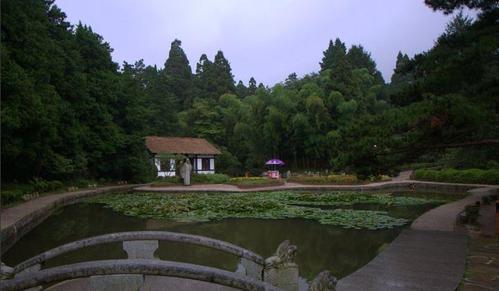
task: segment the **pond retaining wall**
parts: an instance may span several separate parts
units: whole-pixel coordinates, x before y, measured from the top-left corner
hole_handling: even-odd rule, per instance
[[[21,238],[35,227],[42,222],[56,210],[64,206],[75,203],[85,198],[101,194],[119,191],[129,191],[140,185],[125,185],[105,187],[89,190],[65,193],[43,196],[13,207],[1,210],[1,254],[3,254]]]

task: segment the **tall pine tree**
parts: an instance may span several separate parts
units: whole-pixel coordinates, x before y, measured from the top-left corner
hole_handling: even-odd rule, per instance
[[[165,63],[164,69],[162,73],[162,77],[166,83],[169,91],[174,95],[176,104],[178,109],[188,109],[192,104],[192,72],[186,55],[181,46],[181,40],[175,39],[171,44],[171,46],[168,58]]]

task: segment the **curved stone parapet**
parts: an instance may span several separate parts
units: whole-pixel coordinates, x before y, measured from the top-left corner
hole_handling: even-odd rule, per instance
[[[22,237],[40,223],[42,222],[56,210],[61,207],[77,202],[84,198],[117,191],[130,191],[139,184],[111,186],[87,190],[48,195],[40,197],[10,208],[2,209],[1,214],[1,233],[0,237],[1,243],[1,254],[3,254]]]
[[[208,282],[224,286],[236,288],[242,290],[280,290],[268,283],[235,273],[215,268],[184,263],[158,260],[136,259],[129,259],[127,260],[108,260],[94,261],[74,264],[51,268],[31,273],[22,274],[13,279],[0,281],[0,289],[5,291],[14,290],[22,290],[46,284],[54,283],[77,278],[84,278],[93,276],[131,274],[129,275],[137,274],[144,275],[146,280],[148,276],[163,276],[190,279]]]
[[[146,240],[166,241],[184,243],[207,247],[219,250],[248,260],[260,265],[264,265],[264,259],[257,254],[241,247],[227,242],[202,236],[180,233],[161,231],[142,231],[138,232],[127,232],[115,233],[97,236],[84,239],[69,243],[47,251],[18,264],[15,268],[15,273],[19,273],[25,269],[66,253],[91,246],[115,242]]]

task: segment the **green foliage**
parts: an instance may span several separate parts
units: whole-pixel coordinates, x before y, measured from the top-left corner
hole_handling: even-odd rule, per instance
[[[460,216],[460,222],[464,224],[476,224],[478,219],[480,216],[479,210],[480,210],[480,203],[473,205],[467,205],[462,216]]]
[[[385,211],[356,210],[350,209],[323,209],[316,207],[299,206],[296,204],[323,205],[353,205],[359,203],[373,203],[383,205],[416,205],[430,203],[435,201],[420,198],[406,197],[397,197],[387,194],[372,195],[361,193],[348,193],[334,192],[317,194],[313,193],[282,192],[263,192],[239,194],[229,194],[225,193],[165,195],[154,193],[140,193],[107,195],[88,199],[92,203],[103,203],[114,210],[128,215],[146,218],[171,219],[183,221],[201,221],[218,220],[228,218],[249,218],[270,219],[301,218],[314,220],[320,223],[340,226],[345,228],[366,229],[376,229],[391,228],[407,224],[407,219],[390,217]]]
[[[89,27],[80,23],[73,26],[66,22],[64,13],[50,1],[35,0],[31,1],[10,0],[2,2],[1,19],[2,41],[0,45],[2,86],[1,141],[2,181],[10,182],[15,180],[26,183],[35,177],[64,181],[101,178],[139,182],[150,181],[156,174],[142,140],[145,135],[203,137],[223,148],[216,165],[225,173],[238,176],[248,172],[258,176],[264,169],[264,160],[278,156],[291,169],[324,168],[355,174],[362,178],[390,173],[399,165],[414,162],[426,162],[459,168],[489,168],[499,163],[499,153],[496,140],[499,133],[497,118],[499,89],[497,48],[499,44],[497,20],[499,13],[495,1],[425,1],[430,7],[448,12],[463,6],[482,10],[474,22],[458,13],[431,49],[412,58],[400,52],[390,84],[386,85],[369,53],[360,45],[347,46],[338,38],[330,42],[323,54],[320,71],[299,78],[292,72],[284,82],[268,87],[250,78],[247,88],[241,81],[236,87],[229,60],[219,50],[211,61],[205,54],[200,56],[194,75],[179,40],[173,40],[163,68],[145,65],[142,60],[120,66],[112,61],[110,45]]]
[[[191,179],[192,183],[207,184],[220,184],[227,183],[230,179],[228,175],[223,174],[219,174],[215,173],[216,174],[196,174],[192,175]]]
[[[499,8],[499,3],[495,0],[425,0],[426,5],[427,5],[435,10],[442,10],[446,14],[451,14],[454,10],[459,9],[466,7],[470,9],[480,9],[486,11]]]
[[[165,63],[164,69],[161,73],[160,77],[166,85],[169,93],[170,91],[175,97],[176,109],[185,109],[190,107],[192,103],[192,72],[186,55],[181,47],[181,40],[175,39],[171,44],[168,58]]]
[[[230,178],[224,174],[219,174],[193,174],[191,177],[191,184],[223,184],[228,182]],[[150,185],[153,187],[159,187],[175,185],[181,185],[183,180],[179,177],[159,177]]]
[[[332,174],[334,175],[319,176],[299,175],[288,178],[288,182],[295,182],[305,184],[354,184],[363,183],[354,175],[336,175]]]
[[[281,180],[277,179],[272,179],[265,177],[234,177],[229,180],[229,184],[235,185],[239,187],[240,188],[254,188],[258,187],[275,186],[282,185],[285,183]]]
[[[216,156],[217,170],[219,172],[224,173],[231,176],[237,176],[242,175],[244,170],[242,165],[236,157],[226,150],[223,150],[221,155]]]
[[[437,181],[441,182],[462,183],[487,184],[492,184],[499,185],[499,170],[497,169],[481,170],[483,169],[470,169],[462,170],[454,169],[434,170],[422,169],[414,170],[413,177],[418,180]]]
[[[63,187],[63,183],[59,181],[56,180],[52,181],[47,181],[43,179],[39,178],[35,178],[29,183],[32,187],[33,191],[39,192],[41,193],[45,192],[49,192],[59,190]]]
[[[1,196],[1,205],[3,206],[11,204],[15,202],[20,201],[22,200],[22,196],[26,194],[21,190],[7,190],[3,191],[2,189],[1,193],[0,198]]]

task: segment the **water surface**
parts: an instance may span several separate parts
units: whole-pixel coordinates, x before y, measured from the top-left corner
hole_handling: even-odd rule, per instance
[[[287,239],[298,246],[297,262],[300,269],[300,276],[310,280],[322,270],[329,270],[339,278],[346,276],[366,264],[397,236],[401,228],[381,230],[355,230],[320,224],[314,221],[299,219],[269,220],[257,219],[225,219],[220,221],[196,223],[183,223],[167,220],[145,219],[123,215],[97,204],[80,203],[64,207],[47,219],[24,237],[6,253],[2,259],[5,263],[11,266],[47,250],[65,243],[92,236],[121,231],[164,230],[201,235],[230,242],[253,251],[265,257],[272,255],[279,243]],[[156,253],[161,259],[165,259],[207,265],[233,271],[237,268],[238,260],[235,256],[208,248],[160,241],[160,247]],[[88,248],[67,254],[50,260],[45,267],[96,259],[126,258],[126,254],[121,248],[120,242]],[[413,219],[435,205],[430,204],[405,207],[386,207],[378,205],[358,204],[353,207],[357,209],[386,210],[393,216]]]

